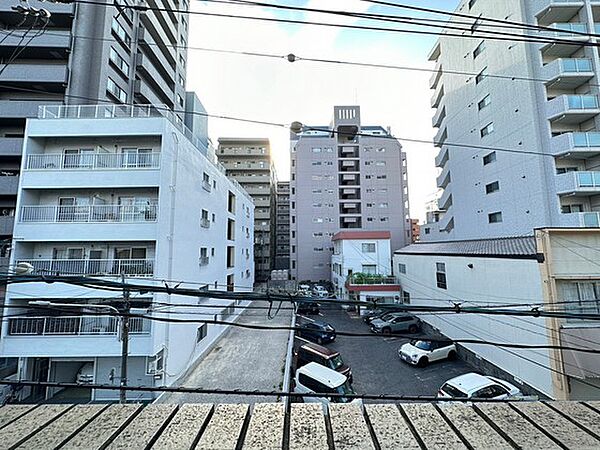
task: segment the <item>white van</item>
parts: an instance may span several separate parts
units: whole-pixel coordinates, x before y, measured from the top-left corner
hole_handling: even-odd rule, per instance
[[[347,377],[336,371],[321,365],[314,362],[310,362],[296,370],[294,392],[305,394],[315,393],[322,394],[332,393],[341,394],[355,394],[348,381]],[[320,403],[327,404],[331,402],[338,403],[345,403],[362,404],[361,399],[352,399],[340,397],[329,398],[325,397],[314,397],[304,396],[303,401],[307,403]]]

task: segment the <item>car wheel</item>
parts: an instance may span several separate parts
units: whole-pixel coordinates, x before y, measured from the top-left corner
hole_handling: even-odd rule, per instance
[[[451,360],[455,360],[457,356],[456,352],[453,350],[451,350],[448,354],[448,359]]]
[[[382,329],[382,334],[387,335],[391,335],[391,329],[388,327],[386,327]]]
[[[417,365],[417,366],[422,368],[427,366],[429,361],[427,357],[421,357],[418,362]]]
[[[408,329],[409,333],[413,334],[417,332],[418,331],[418,327],[415,325],[410,325]]]

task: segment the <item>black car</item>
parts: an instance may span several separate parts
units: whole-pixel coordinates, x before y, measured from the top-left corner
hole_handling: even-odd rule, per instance
[[[326,344],[334,341],[336,336],[335,329],[330,324],[320,321],[314,321],[301,324],[297,327],[301,329],[296,332],[296,336],[309,340],[318,344]]]
[[[374,319],[378,318],[387,313],[392,312],[396,312],[400,311],[398,309],[390,308],[376,308],[378,309],[373,309],[367,310],[363,316],[363,321],[368,324],[370,324]]]
[[[320,310],[319,307],[319,303],[311,300],[297,300],[297,308],[296,310],[297,314],[308,314],[306,315],[315,314],[313,315],[319,314]]]

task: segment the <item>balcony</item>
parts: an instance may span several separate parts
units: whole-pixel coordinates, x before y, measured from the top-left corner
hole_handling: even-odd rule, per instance
[[[600,155],[600,132],[574,132],[572,133],[566,133],[552,138],[550,149],[554,156],[584,159],[594,157]]]
[[[0,216],[0,235],[12,235],[13,233],[14,223],[15,217],[13,216]]]
[[[150,153],[102,153],[80,154],[65,154],[61,153],[49,154],[32,154],[27,156],[26,170],[42,170],[51,171],[82,170],[86,171],[91,170],[138,169],[158,169],[160,166],[160,152],[154,152]]]
[[[22,152],[23,142],[23,138],[18,137],[12,138],[4,137],[0,137],[0,156],[16,156],[20,157]]]
[[[440,168],[444,167],[446,163],[449,159],[449,151],[447,146],[442,146],[441,150],[439,152],[435,158],[435,163],[436,167],[440,167]]]
[[[533,9],[540,25],[544,25],[559,22],[567,22],[577,15],[579,11],[584,5],[584,0],[533,0]]]
[[[544,66],[542,70],[542,79],[547,80],[546,84],[549,88],[565,90],[574,90],[587,82],[594,77],[594,73],[592,65],[592,60],[588,58],[560,58]]]
[[[360,200],[361,197],[360,192],[360,188],[342,188],[344,189],[339,189],[339,196],[340,200]]]
[[[443,189],[447,187],[451,180],[449,166],[445,166],[444,168],[436,179],[436,182],[438,187]]]
[[[89,223],[93,222],[100,223],[111,222],[124,223],[147,222],[156,222],[158,213],[158,205],[152,204],[139,206],[135,205],[87,205],[65,206],[56,205],[42,206],[22,206],[19,221],[29,223],[56,223],[60,222],[77,223]]]
[[[339,182],[341,186],[356,186],[360,185],[360,176],[357,174],[345,174],[339,176]]]
[[[438,201],[439,209],[443,211],[445,211],[449,209],[452,205],[453,200],[452,195],[451,189],[445,188],[441,196]]]
[[[10,318],[8,322],[8,336],[14,336],[116,336],[120,331],[120,321],[118,317],[112,316],[106,316],[92,315],[90,316],[45,316],[14,318]],[[150,334],[151,328],[151,320],[137,317],[131,317],[129,322],[130,326],[129,331],[130,335],[146,335]]]
[[[339,171],[342,172],[359,172],[360,170],[360,165],[359,161],[355,160],[344,160],[339,162]]]
[[[429,86],[430,84],[430,89],[436,89],[443,73],[442,65],[438,62],[435,67],[433,75],[430,77]]]
[[[20,259],[17,263],[28,263],[32,265],[36,273],[48,273],[66,275],[109,276],[117,276],[124,275],[136,277],[150,277],[154,275],[154,259]]]
[[[600,212],[582,212],[576,213],[561,214],[560,221],[560,227],[577,227],[596,228],[600,228]]]
[[[592,118],[600,113],[600,107],[597,95],[561,95],[547,102],[547,117],[551,122],[556,123],[573,125],[580,124]]]
[[[356,273],[347,278],[346,282],[346,286],[349,291],[386,291],[395,292],[400,290],[400,285],[394,276],[391,276],[376,274]]]
[[[596,172],[587,172],[580,171],[576,172],[570,172],[556,176],[557,193],[560,195],[595,195],[600,194],[600,171]]]
[[[41,53],[41,48],[47,51],[52,50],[63,50],[70,49],[71,45],[71,35],[69,30],[59,30],[53,29],[46,34],[42,34],[31,41],[27,46],[28,49],[36,49]],[[12,48],[20,45],[21,37],[21,33],[16,33],[0,40],[0,48]],[[41,58],[45,56],[43,53],[39,57]],[[47,5],[51,7],[55,5]],[[31,37],[32,33],[28,36]]]
[[[0,176],[0,195],[7,196],[16,196],[17,194],[19,182],[19,176]]]
[[[432,126],[435,128],[439,127],[446,116],[446,107],[444,106],[441,108],[437,109],[435,114],[432,119]]]
[[[9,83],[34,83],[44,85],[52,84],[57,85],[63,85],[67,83],[68,75],[67,64],[34,64],[14,63],[9,65],[6,69],[0,76],[0,82]]]
[[[448,136],[447,130],[448,129],[444,127],[439,129],[434,138],[434,142],[433,143],[435,147],[442,147]]]
[[[560,331],[561,344],[566,347],[575,348],[596,348],[588,343],[600,342],[600,323],[590,321],[586,323],[565,323],[561,326]],[[588,354],[571,350],[563,350],[562,353],[565,364],[565,372],[570,376],[582,379],[597,379],[600,371],[600,359],[591,354]],[[590,307],[582,311],[578,310],[572,311],[575,313],[594,313],[595,305],[590,302]]]
[[[576,33],[588,33],[588,29],[587,24],[583,23],[552,23],[545,26],[557,29],[554,31],[546,31],[548,30],[539,31],[539,36],[549,39],[550,42],[542,43],[540,49],[544,57],[569,57],[577,51],[580,46],[573,44],[588,42],[591,36],[587,35],[573,34]],[[554,39],[559,39],[569,41],[565,43],[553,42]]]
[[[359,152],[359,147],[357,146],[343,146],[339,149],[338,156],[341,158],[358,158],[360,157]]]
[[[349,202],[345,202],[340,204],[339,209],[339,213],[342,214],[360,214],[361,212],[361,204],[359,203]]]
[[[431,100],[431,107],[436,109],[439,105],[444,95],[444,86],[445,85],[441,84],[435,90]]]

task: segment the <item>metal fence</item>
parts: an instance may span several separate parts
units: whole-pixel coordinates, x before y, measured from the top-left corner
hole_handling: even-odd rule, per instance
[[[57,205],[39,206],[25,206],[21,207],[20,222],[78,222],[82,223],[89,222],[156,222],[158,213],[158,205],[154,204],[146,205],[86,205],[64,206]]]
[[[34,154],[28,155],[26,168],[30,170],[94,170],[117,169],[156,169],[160,167],[160,160],[161,152],[135,153],[125,153],[88,153],[68,154],[64,153],[42,154]]]
[[[45,317],[33,317],[13,318],[9,319],[8,326],[8,334],[14,336],[26,336],[41,335],[45,336],[76,335],[117,335],[119,332],[119,318],[114,316],[59,316],[53,317],[47,316]],[[151,326],[150,320],[144,318],[132,317],[130,320],[130,334],[149,334]]]
[[[34,268],[35,272],[41,272],[82,275],[128,275],[141,277],[152,276],[154,273],[154,259],[29,259],[27,260],[19,260],[18,263],[30,263]]]

